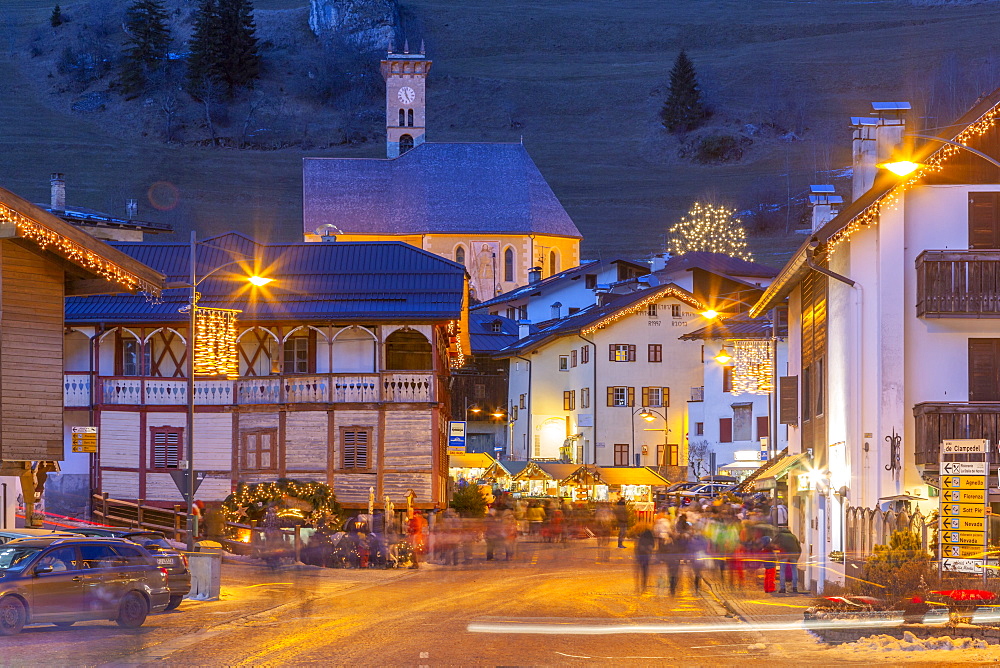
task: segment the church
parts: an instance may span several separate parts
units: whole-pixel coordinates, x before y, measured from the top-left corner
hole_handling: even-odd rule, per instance
[[[476,299],[485,301],[529,282],[529,272],[537,266],[543,278],[578,265],[581,234],[528,154],[523,143],[439,143],[426,141],[426,82],[432,63],[421,50],[420,54],[394,53],[391,47],[380,68],[386,81],[386,159],[305,158],[303,168],[303,228],[305,241],[402,241],[464,265],[470,276],[470,290]]]

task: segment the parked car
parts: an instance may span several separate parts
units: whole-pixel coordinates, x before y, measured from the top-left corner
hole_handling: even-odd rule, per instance
[[[25,538],[41,538],[58,536],[67,537],[79,537],[81,534],[74,531],[30,528],[16,528],[18,529],[0,530],[0,546],[14,540]]]
[[[684,491],[687,491],[702,484],[697,482],[680,482],[674,484],[667,488],[665,494],[671,494]]]
[[[15,635],[27,624],[50,623],[66,628],[77,621],[105,619],[114,620],[124,628],[139,628],[150,612],[161,612],[169,603],[170,597],[165,569],[158,567],[153,556],[142,547],[129,541],[113,539],[53,537],[16,540],[0,547],[0,635]]]
[[[708,497],[715,497],[732,489],[735,485],[732,483],[704,483],[690,489],[689,491],[699,496]]]
[[[191,588],[191,575],[187,556],[172,546],[162,532],[135,529],[92,527],[81,527],[79,531],[82,535],[94,537],[109,537],[125,539],[140,544],[155,557],[157,565],[166,569],[168,586],[170,590],[170,601],[166,610],[172,610],[178,607]]]

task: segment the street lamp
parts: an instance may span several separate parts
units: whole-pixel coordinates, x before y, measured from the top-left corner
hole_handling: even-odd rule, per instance
[[[198,243],[196,239],[196,232],[192,230],[190,236],[190,254],[189,258],[190,278],[189,283],[168,283],[167,288],[186,288],[190,289],[188,304],[180,310],[188,310],[189,323],[187,342],[187,397],[186,444],[187,530],[187,550],[193,551],[196,531],[194,517],[195,472],[194,467],[194,409],[196,332],[197,328],[196,315],[199,296],[197,289],[202,282],[219,270],[254,258],[236,253],[231,254],[241,255],[241,259],[234,260],[215,267],[199,278],[197,276],[196,250]],[[257,275],[245,277],[254,286],[263,286],[275,280]]]
[[[664,420],[664,427],[662,431],[664,432],[664,445],[663,457],[667,457],[668,423],[666,415],[650,408],[646,407],[638,407],[632,409],[632,418],[631,422],[632,440],[631,446],[632,450],[631,457],[635,458],[635,430],[634,419],[636,414],[646,422],[653,422],[658,416]],[[657,467],[661,468],[664,464],[658,460]],[[646,429],[646,431],[661,431],[658,429]],[[665,412],[667,407],[664,407]]]
[[[713,358],[721,365],[726,365],[731,362],[733,358],[731,354],[727,350],[724,343],[721,349]]]

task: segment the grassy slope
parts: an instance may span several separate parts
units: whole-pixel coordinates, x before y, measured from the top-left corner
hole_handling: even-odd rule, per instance
[[[907,85],[924,77],[946,53],[956,51],[962,60],[978,57],[993,43],[1000,11],[992,4],[918,9],[896,1],[804,0],[587,0],[539,2],[535,0],[406,0],[405,7],[420,19],[434,65],[429,86],[429,139],[440,141],[517,141],[520,137],[585,235],[585,254],[652,251],[666,229],[696,197],[715,195],[742,207],[751,204],[749,192],[764,180],[783,193],[789,184],[794,194],[810,183],[823,151],[819,137],[833,137],[841,150],[832,156],[835,166],[849,161],[848,116],[865,113],[870,99],[898,99]],[[154,181],[173,182],[181,196],[175,211],[149,216],[208,233],[234,228],[277,239],[295,239],[301,232],[301,151],[246,153],[113,141],[100,129],[101,115],[63,115],[34,100],[15,75],[19,51],[11,62],[0,62],[0,80],[11,93],[0,99],[0,144],[8,157],[0,176],[2,185],[37,201],[46,200],[48,172],[66,171],[70,201],[105,209],[109,190],[144,193]],[[755,147],[742,165],[721,167],[692,166],[674,160],[675,145],[655,123],[672,61],[681,44],[691,52],[711,102],[733,123],[751,120],[775,90],[784,88],[806,112],[810,129],[799,143],[774,142]],[[48,0],[4,0],[5,10],[26,23],[45,22],[52,5]],[[759,255],[774,262],[801,238],[754,240]],[[379,145],[309,153],[313,155],[380,156]],[[305,0],[257,0],[259,11],[303,5]],[[786,185],[786,160],[793,176]],[[511,116],[524,127],[510,128]]]

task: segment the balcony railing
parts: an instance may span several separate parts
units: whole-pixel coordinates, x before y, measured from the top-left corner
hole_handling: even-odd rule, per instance
[[[923,251],[916,260],[917,286],[916,308],[918,317],[1000,317],[1000,251],[971,250],[967,251]]]
[[[704,402],[704,386],[700,386],[698,387],[690,387],[690,402]]]
[[[310,403],[436,402],[434,372],[384,372],[368,374],[314,374],[250,377],[233,380],[195,380],[194,399],[195,405]],[[187,405],[187,380],[181,378],[103,377],[98,380],[98,403],[121,405]],[[90,401],[89,374],[69,374],[65,375],[65,406],[88,406]]]
[[[943,402],[925,402],[916,405],[913,410],[915,419],[915,463],[919,465],[935,464],[939,462],[941,441],[951,439],[988,439],[995,450],[1000,434],[1000,402],[953,403]]]

